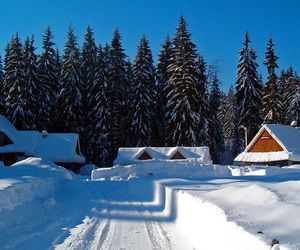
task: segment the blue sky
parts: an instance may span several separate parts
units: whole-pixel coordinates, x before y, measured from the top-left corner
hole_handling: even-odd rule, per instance
[[[54,41],[61,51],[65,42],[67,26],[71,23],[81,44],[87,25],[90,24],[94,30],[97,43],[105,44],[110,41],[115,27],[119,27],[123,38],[123,45],[128,56],[133,59],[136,52],[136,47],[140,38],[144,34],[148,37],[155,59],[167,33],[173,35],[180,15],[184,15],[188,23],[193,40],[197,44],[199,52],[203,55],[208,63],[217,62],[220,72],[220,77],[223,89],[227,90],[229,84],[234,84],[238,59],[238,53],[242,46],[245,31],[249,32],[252,41],[251,45],[257,51],[259,68],[259,72],[265,74],[265,68],[262,64],[268,36],[271,34],[276,44],[275,49],[280,58],[278,62],[281,69],[291,65],[300,72],[300,20],[299,15],[300,1],[294,0],[275,0],[271,1],[263,0],[233,0],[229,1],[215,0],[154,0],[150,1],[136,0],[53,0],[0,0],[1,7],[0,18],[0,51],[3,58],[3,49],[13,33],[19,32],[23,40],[34,32],[36,40],[36,44],[39,52],[41,45],[41,37],[45,28],[49,25],[51,26],[55,37]]]

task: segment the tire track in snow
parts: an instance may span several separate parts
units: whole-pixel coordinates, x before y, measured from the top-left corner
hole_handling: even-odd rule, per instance
[[[153,222],[149,221],[151,222],[145,222],[145,223],[149,237],[153,247],[153,249],[158,250],[162,249],[167,250],[172,249],[170,240],[167,235],[167,234],[162,227],[158,222]]]
[[[169,237],[168,237],[167,233],[159,222],[155,221],[155,217],[150,211],[149,212],[145,206],[142,202],[138,202],[139,206],[136,210],[140,217],[147,217],[147,220],[144,221],[148,236],[151,242],[153,249],[161,250],[162,249],[167,250],[171,250],[172,248],[171,242]],[[125,201],[129,204],[131,203],[127,201]],[[147,212],[142,212],[146,210]]]

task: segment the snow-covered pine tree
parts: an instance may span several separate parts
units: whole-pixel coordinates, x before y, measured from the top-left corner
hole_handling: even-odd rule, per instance
[[[195,44],[191,40],[191,35],[188,31],[186,22],[181,15],[173,42],[172,62],[168,69],[168,73],[170,74],[170,78],[165,89],[167,94],[166,97],[167,104],[166,105],[166,120],[167,130],[166,139],[167,145],[196,146],[199,142],[199,136],[198,131],[200,119],[199,110],[199,105],[197,85],[197,81],[196,58],[197,56]]]
[[[109,97],[108,74],[108,58],[109,48],[107,45],[104,49],[100,46],[97,53],[96,75],[91,89],[91,107],[90,114],[91,124],[93,127],[88,137],[90,141],[87,146],[87,159],[95,163],[100,167],[108,167],[110,163],[108,162],[109,140],[110,124],[111,114],[109,104]]]
[[[27,38],[24,45],[23,57],[24,61],[25,78],[26,84],[26,89],[23,94],[24,96],[24,103],[27,112],[26,127],[25,129],[32,130],[36,130],[36,123],[38,116],[38,89],[37,66],[37,56],[35,53],[34,40],[33,36],[31,39]]]
[[[132,120],[132,126],[134,142],[134,146],[140,147],[143,146],[150,146],[152,133],[152,122],[154,118],[154,103],[153,103],[155,91],[155,69],[153,63],[152,54],[147,40],[145,36],[143,36],[140,41],[137,52],[134,62],[133,67],[133,74],[132,99],[130,107],[133,115]]]
[[[289,109],[289,112],[291,121],[296,121],[298,127],[300,124],[300,88],[298,85],[297,91],[292,101],[291,102]]]
[[[25,74],[24,62],[22,46],[18,33],[14,35],[12,39],[9,46],[9,54],[7,54],[5,69],[6,69],[6,73],[4,81],[5,88],[7,91],[6,104],[7,118],[19,129],[27,129],[27,125],[28,119],[31,115],[27,109],[27,105],[26,101],[25,94],[27,90],[27,86]]]
[[[222,95],[220,90],[219,87],[219,81],[217,76],[217,72],[215,71],[213,76],[212,77],[212,82],[210,91],[209,102],[209,119],[208,132],[210,140],[209,145],[210,153],[212,157],[213,162],[215,163],[219,163],[224,159],[221,159],[222,154],[224,149],[224,140],[222,127],[221,122],[218,116],[221,102]]]
[[[38,114],[37,125],[38,130],[53,130],[54,121],[54,117],[57,112],[55,110],[55,105],[59,88],[59,86],[56,65],[55,51],[53,47],[56,44],[52,41],[53,37],[50,27],[47,27],[45,31],[43,36],[42,47],[42,51],[37,61],[38,73],[37,72],[38,82],[38,94],[39,98],[38,103],[39,110]]]
[[[292,122],[292,118],[289,112],[287,112],[289,109],[292,101],[295,95],[297,90],[297,86],[299,86],[299,80],[296,73],[294,71],[292,67],[288,67],[290,68],[285,72],[281,72],[278,83],[279,85],[280,92],[282,96],[282,103],[283,109],[281,117],[282,117],[283,121],[283,123],[288,125]]]
[[[270,37],[267,45],[267,49],[265,53],[265,57],[264,64],[266,65],[268,73],[268,79],[263,89],[263,109],[264,123],[281,123],[282,106],[282,102],[278,90],[277,81],[277,77],[275,71],[276,68],[278,68],[277,62],[278,58],[275,54],[274,48],[274,44],[271,37]]]
[[[166,104],[166,96],[165,89],[166,85],[169,80],[170,76],[168,72],[168,68],[171,64],[172,50],[172,43],[170,38],[168,34],[163,44],[160,52],[158,56],[158,60],[156,70],[156,90],[154,99],[155,107],[155,116],[156,118],[153,124],[153,138],[156,138],[156,140],[152,141],[152,144],[156,146],[165,146],[166,128],[165,112]]]
[[[64,49],[62,60],[62,64],[61,77],[60,79],[62,88],[59,94],[59,100],[58,102],[60,106],[60,117],[59,122],[64,123],[64,131],[69,132],[81,132],[80,124],[80,110],[82,97],[81,96],[82,80],[80,58],[80,52],[77,43],[77,39],[71,26],[68,29],[67,40]]]
[[[84,155],[87,155],[88,151],[85,150],[90,147],[87,144],[91,143],[91,138],[89,138],[90,131],[93,130],[90,114],[91,110],[91,105],[90,100],[94,98],[90,95],[95,94],[95,93],[91,91],[95,78],[96,73],[97,61],[97,47],[95,43],[94,34],[92,29],[89,25],[86,32],[84,36],[84,41],[82,49],[81,61],[82,79],[82,86],[81,93],[82,99],[80,111],[80,118],[81,124],[80,126],[82,130],[81,133],[81,143]]]
[[[255,52],[249,45],[250,41],[248,33],[246,33],[245,38],[244,44],[244,48],[240,51],[239,56],[239,61],[237,69],[236,85],[236,95],[238,111],[238,124],[239,128],[242,125],[247,128],[248,134],[248,142],[255,136],[261,125],[263,120],[260,111],[262,107],[262,86],[258,79],[257,68],[257,63],[255,62],[256,56],[257,57]],[[244,138],[242,133],[239,138]],[[243,129],[239,130],[243,133]],[[243,144],[240,145],[243,147]]]
[[[209,114],[208,107],[208,88],[206,68],[206,64],[202,55],[199,55],[196,62],[197,76],[197,85],[198,93],[199,109],[200,119],[198,131],[199,135],[199,145],[208,145],[209,143],[208,130],[208,118]]]
[[[3,68],[2,59],[1,54],[0,57],[0,90],[1,88],[0,95],[0,114],[5,114],[5,105],[4,101],[5,97],[4,88],[4,78],[5,76]]]
[[[128,59],[126,63],[126,80],[124,90],[124,104],[122,114],[123,112],[122,130],[124,133],[123,144],[125,147],[129,147],[134,145],[134,141],[132,128],[131,121],[132,123],[133,112],[130,108],[131,103],[133,98],[133,66],[130,60]]]
[[[224,154],[224,164],[231,164],[238,153],[237,143],[238,139],[237,115],[237,111],[236,100],[234,91],[233,86],[231,86],[225,100],[225,111],[223,128],[224,140],[225,147]]]
[[[56,73],[56,77],[58,80],[58,90],[62,89],[60,88],[59,81],[62,63],[61,60],[61,58],[58,48],[56,48],[55,53],[55,65]],[[55,99],[57,98],[58,94],[59,91],[56,93],[57,95]]]
[[[112,163],[115,158],[117,154],[118,149],[122,144],[124,134],[121,130],[121,123],[123,119],[123,115],[122,112],[124,103],[125,105],[124,91],[126,80],[126,56],[122,47],[121,41],[121,37],[120,33],[118,29],[116,29],[113,35],[109,52],[108,75],[108,85],[109,92],[108,96],[109,100],[109,104],[111,115],[111,122],[109,134],[110,138],[109,162]]]

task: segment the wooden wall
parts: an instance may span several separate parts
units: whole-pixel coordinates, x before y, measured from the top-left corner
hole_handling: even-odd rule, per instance
[[[272,152],[283,151],[282,147],[278,144],[274,138],[273,138],[265,129],[259,138],[252,147],[253,148],[250,148],[248,152]]]

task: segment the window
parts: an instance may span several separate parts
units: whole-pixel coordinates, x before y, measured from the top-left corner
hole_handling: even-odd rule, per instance
[[[186,159],[186,157],[185,157],[178,151],[176,151],[176,153],[172,155],[171,159],[170,157],[171,160],[182,159]]]
[[[0,154],[0,161],[2,161],[3,162],[5,166],[9,166],[15,163],[16,161],[17,163],[17,156],[19,155],[12,153],[8,153],[6,154]]]
[[[147,160],[154,159],[145,151],[143,151],[138,157],[139,160]]]
[[[2,132],[0,132],[0,146],[8,145],[9,144],[13,144],[13,142]]]

